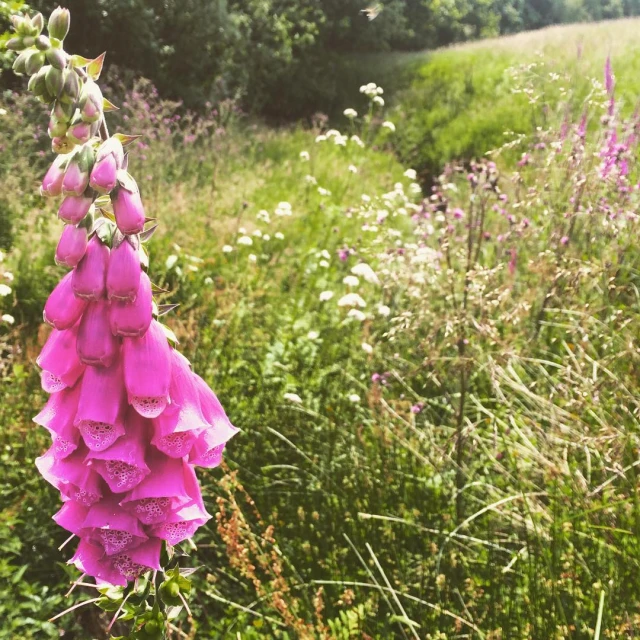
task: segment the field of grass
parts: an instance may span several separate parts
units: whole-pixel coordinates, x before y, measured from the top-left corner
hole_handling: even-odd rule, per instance
[[[382,77],[396,75],[394,71],[406,65],[413,73],[400,74],[399,94],[394,96],[399,129],[395,148],[403,161],[417,169],[425,180],[436,176],[447,161],[477,158],[511,140],[514,134],[528,134],[538,126],[546,126],[545,114],[540,105],[562,105],[573,113],[582,111],[592,92],[592,79],[602,81],[605,59],[611,57],[618,87],[618,99],[624,113],[630,114],[636,108],[640,91],[640,45],[637,38],[640,22],[637,18],[617,21],[553,27],[502,38],[479,41],[424,54],[394,55],[381,71]],[[508,156],[511,161],[524,149],[517,146]],[[550,74],[557,74],[558,80],[550,81]],[[535,94],[529,93],[535,85]],[[412,78],[407,88],[407,78]]]
[[[637,475],[640,446],[640,274],[637,116],[633,114],[636,57],[632,22],[540,32],[436,53],[420,66],[412,87],[395,96],[393,110],[364,118],[335,120],[341,134],[320,121],[312,128],[269,129],[237,118],[232,110],[178,124],[169,121],[174,109],[142,83],[126,95],[115,127],[134,128],[145,135],[132,153],[130,168],[142,187],[148,213],[162,225],[151,243],[151,277],[180,308],[166,318],[196,370],[212,385],[241,433],[228,445],[224,466],[201,474],[207,509],[217,517],[197,534],[190,552],[196,587],[189,618],[177,620],[169,638],[386,640],[624,638],[640,634],[640,507]],[[109,617],[87,606],[49,624],[47,618],[92,594],[85,586],[64,597],[74,573],[64,565],[72,546],[59,550],[67,535],[50,520],[58,500],[32,466],[49,439],[30,419],[44,400],[34,359],[46,335],[40,324],[42,306],[60,272],[53,264],[55,205],[34,195],[46,161],[46,132],[34,124],[36,105],[7,95],[0,105],[0,146],[13,152],[0,157],[0,215],[5,230],[0,281],[12,290],[0,298],[1,334],[0,639],[105,638]],[[451,164],[438,178],[430,173],[459,154],[464,160],[510,141],[499,162]],[[613,95],[601,86],[608,38],[617,81]],[[507,74],[505,68],[531,60],[545,66]],[[432,179],[433,189],[422,194],[413,169]],[[581,62],[567,59],[579,37],[585,39]],[[380,124],[387,118],[396,124],[395,133]]]

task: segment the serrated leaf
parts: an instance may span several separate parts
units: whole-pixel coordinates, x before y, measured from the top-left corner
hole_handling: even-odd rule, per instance
[[[157,310],[157,316],[160,317],[169,313],[174,310],[180,306],[180,304],[161,304],[163,305],[158,305]]]
[[[178,346],[179,342],[174,332],[167,326],[161,323],[160,324],[168,340],[174,344]]]
[[[103,66],[106,53],[105,51],[96,58],[90,61],[87,66],[87,72],[90,78],[95,81],[99,79]]]
[[[119,107],[118,107],[112,103],[107,99],[103,97],[103,112],[107,112],[119,110]]]
[[[86,58],[80,55],[73,55],[70,59],[70,65],[73,67],[86,67],[91,61],[91,59]]]
[[[154,234],[159,225],[157,224],[156,224],[151,227],[145,230],[139,234],[139,238],[142,243],[149,241]]]
[[[137,184],[134,179],[127,171],[123,170],[119,170],[117,173],[117,179],[120,186],[126,190],[131,193],[135,193],[139,190]]]
[[[118,139],[124,147],[129,145],[141,137],[141,135],[132,135],[119,133],[115,133],[112,137]]]

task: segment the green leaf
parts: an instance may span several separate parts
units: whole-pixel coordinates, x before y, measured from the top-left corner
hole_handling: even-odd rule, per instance
[[[99,79],[103,66],[106,53],[105,51],[96,58],[90,61],[87,66],[87,72],[90,78],[95,81]]]
[[[141,137],[141,135],[133,135],[117,133],[112,136],[121,142],[124,148],[129,145],[133,142]]]
[[[164,304],[162,305],[158,305],[157,310],[157,316],[160,317],[169,313],[174,310],[180,306],[180,304]]]
[[[157,228],[158,228],[158,224],[156,224],[151,227],[145,230],[141,233],[139,234],[139,238],[142,243],[149,241],[154,234]]]
[[[70,63],[71,67],[80,67],[82,68],[87,66],[91,61],[91,60],[80,55],[73,55],[70,59]]]
[[[112,103],[107,99],[103,97],[103,112],[108,112],[112,111],[119,110],[119,107],[118,107]]]

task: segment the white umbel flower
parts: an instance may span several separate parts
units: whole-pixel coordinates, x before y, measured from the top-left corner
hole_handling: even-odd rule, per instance
[[[366,307],[366,303],[360,295],[356,293],[348,293],[340,298],[338,302],[338,306],[345,307],[343,306],[355,307],[359,307],[363,308]]]

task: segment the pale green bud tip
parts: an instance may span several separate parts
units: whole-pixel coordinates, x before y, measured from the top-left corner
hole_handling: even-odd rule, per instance
[[[70,13],[68,9],[57,7],[52,13],[49,20],[48,27],[49,35],[52,37],[62,41],[68,33],[70,26]]]

